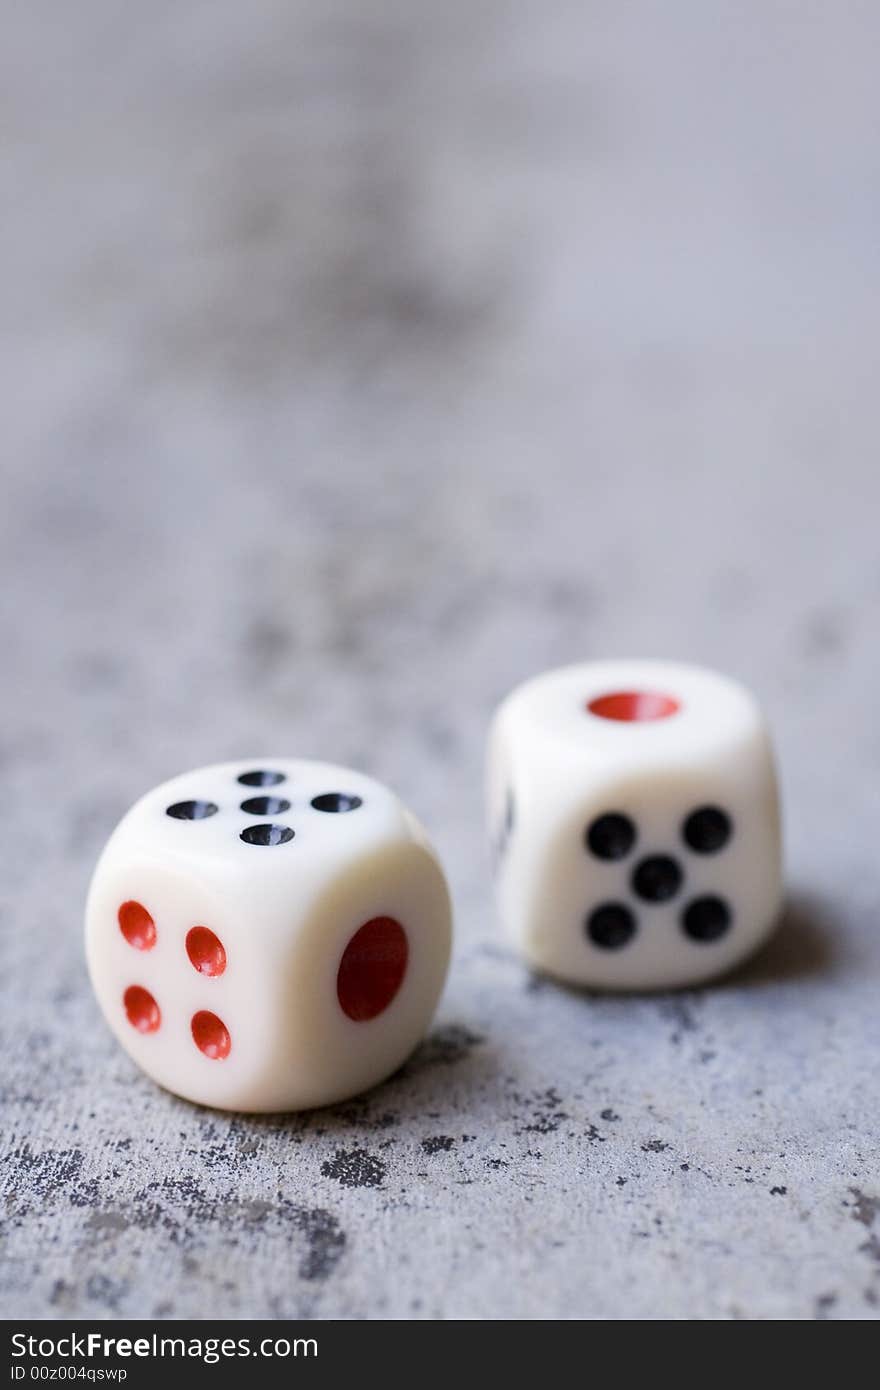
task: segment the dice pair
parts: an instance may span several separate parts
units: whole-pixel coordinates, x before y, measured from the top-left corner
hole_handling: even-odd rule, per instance
[[[176,778],[144,796],[118,825],[95,870],[87,906],[87,956],[93,984],[105,1016],[126,1051],[154,1080],[188,1099],[221,1108],[249,1111],[297,1110],[340,1100],[379,1082],[403,1062],[430,1024],[447,972],[451,940],[450,902],[443,871],[418,821],[387,788],[361,774],[327,764],[273,758],[218,765]],[[696,983],[737,963],[768,935],[778,910],[781,878],[778,807],[771,749],[759,711],[747,691],[720,676],[694,668],[645,662],[590,664],[542,675],[514,692],[496,714],[490,739],[489,806],[501,916],[519,949],[534,966],[570,982],[614,989],[645,989]]]

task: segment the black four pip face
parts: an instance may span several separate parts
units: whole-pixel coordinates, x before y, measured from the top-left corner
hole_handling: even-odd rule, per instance
[[[584,848],[589,856],[605,863],[619,862],[624,871],[626,885],[632,897],[603,901],[590,911],[585,922],[585,931],[592,944],[604,950],[620,950],[632,943],[642,926],[649,931],[651,907],[679,900],[687,886],[687,855],[710,856],[723,852],[734,839],[733,817],[719,805],[705,804],[688,811],[681,821],[674,852],[639,854],[639,828],[633,817],[618,810],[608,810],[593,819],[584,832]],[[712,943],[726,935],[733,925],[733,909],[725,898],[709,893],[688,898],[685,890],[677,921],[686,938],[699,943]]]
[[[249,768],[230,776],[228,795],[218,799],[196,798],[172,802],[165,809],[165,816],[180,822],[207,822],[225,811],[231,818],[230,832],[248,846],[275,848],[292,844],[297,834],[292,819],[302,827],[304,817],[317,816],[323,819],[349,815],[365,806],[362,796],[333,787],[297,795],[298,779],[273,768]],[[403,982],[408,960],[408,940],[402,924],[389,917],[375,917],[361,925],[349,941],[338,967],[337,994],[339,1005],[351,1020],[358,1022],[374,1019],[389,1006]],[[204,977],[216,978],[226,973],[229,964],[226,949],[217,932],[199,922],[190,927],[183,942],[188,966]],[[121,903],[116,914],[119,931],[133,952],[149,952],[155,947],[164,928],[144,903],[132,899]],[[227,1024],[212,1010],[198,1010],[189,1022],[193,1043],[206,1058],[221,1061],[230,1055],[234,1043]],[[154,1034],[163,1026],[163,1011],[154,995],[140,984],[130,984],[123,993],[123,1006],[129,1024],[141,1034]],[[249,819],[242,828],[240,815]]]

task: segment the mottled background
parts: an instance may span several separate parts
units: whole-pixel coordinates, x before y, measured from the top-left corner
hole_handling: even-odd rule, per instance
[[[158,0],[146,7],[33,0],[6,13],[2,54],[2,514],[0,518],[2,1046],[2,1312],[54,1316],[872,1318],[880,1307],[878,735],[878,411],[880,11],[871,4],[409,0]],[[449,869],[458,908],[457,954],[435,1032],[401,1075],[356,1103],[305,1116],[257,1120],[204,1112],[158,1091],[114,1046],[90,996],[80,948],[82,904],[91,865],[116,819],[145,788],[189,765],[272,750],[351,761],[396,786],[428,824]],[[662,998],[590,998],[528,978],[494,928],[480,802],[484,733],[493,704],[515,682],[546,665],[614,653],[664,655],[715,664],[753,685],[779,738],[793,902],[779,937],[754,964],[717,988]]]

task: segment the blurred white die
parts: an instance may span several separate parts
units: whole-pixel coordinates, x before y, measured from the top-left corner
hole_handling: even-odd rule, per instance
[[[387,787],[351,770],[317,762],[270,759],[217,765],[184,774],[148,793],[124,816],[101,856],[90,887],[86,918],[86,951],[94,991],[112,1031],[135,1062],[157,1082],[181,1096],[209,1106],[248,1111],[288,1110],[323,1105],[352,1095],[382,1080],[402,1063],[428,1028],[444,982],[452,937],[449,900],[443,870],[415,819]]]
[[[650,661],[613,661],[573,666],[541,675],[516,689],[497,710],[490,736],[488,799],[500,915],[519,950],[534,967],[571,982],[606,989],[652,989],[695,984],[735,966],[767,938],[779,913],[782,887],[780,819],[773,756],[763,716],[748,690],[721,675],[692,666]]]

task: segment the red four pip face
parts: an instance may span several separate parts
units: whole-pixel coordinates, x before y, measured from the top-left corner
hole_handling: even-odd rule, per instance
[[[408,944],[405,928],[391,917],[378,917],[361,924],[345,948],[337,973],[337,999],[347,1017],[360,1022],[375,1018],[389,1006],[400,987],[406,971]],[[239,831],[240,841],[253,847],[276,848],[292,843],[297,831],[281,817],[290,819],[291,801],[274,789],[272,794],[245,795],[238,808],[249,818]],[[227,953],[222,941],[208,925],[194,923],[185,936],[185,953],[191,968],[210,979],[223,975],[227,967]],[[233,1040],[224,1021],[209,1009],[202,1009],[191,1015],[190,1029],[194,1045],[208,1058],[221,1062],[230,1055]],[[134,899],[121,903],[116,916],[121,934],[133,951],[153,951],[158,941],[158,927],[148,908]],[[128,1023],[140,1033],[156,1033],[162,1025],[161,1005],[143,985],[132,983],[124,991],[122,1002]],[[358,796],[334,790],[319,793],[310,799],[310,808],[322,815],[350,814],[363,809],[363,799]],[[165,814],[173,820],[185,822],[205,821],[221,810],[213,800],[194,798],[169,804]],[[285,773],[270,769],[248,769],[236,778],[244,788],[279,788],[287,781]]]
[[[101,1004],[122,1044],[161,1083],[209,1103],[260,1108],[299,1104],[296,1091],[309,1091],[308,1078],[285,1086],[283,1054],[312,1053],[317,1092],[331,1084],[326,1064],[337,1052],[340,1089],[369,1069],[371,1047],[378,1068],[425,1024],[445,972],[449,941],[448,898],[436,861],[394,796],[373,780],[326,765],[282,762],[258,766],[224,765],[181,777],[143,798],[120,824],[95,874],[88,915],[89,964]],[[436,939],[425,946],[419,908],[418,875],[425,881],[428,928]],[[229,1087],[199,1071],[192,1063],[229,1075]]]

